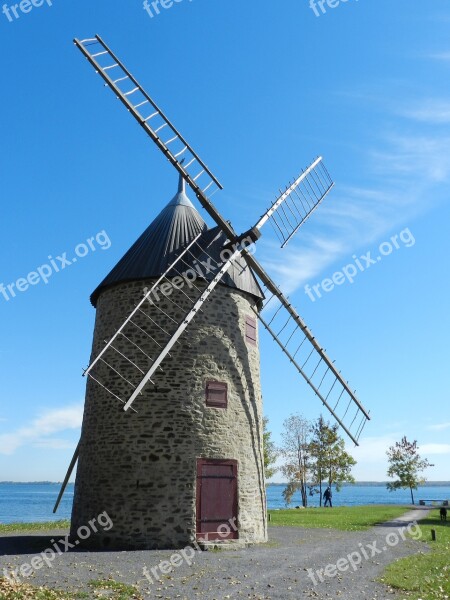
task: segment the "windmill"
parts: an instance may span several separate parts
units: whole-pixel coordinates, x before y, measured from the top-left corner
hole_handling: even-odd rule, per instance
[[[222,539],[256,543],[267,539],[262,433],[262,402],[260,386],[258,321],[353,442],[357,442],[370,415],[287,298],[253,255],[252,248],[260,237],[263,226],[270,223],[284,248],[335,185],[320,156],[286,187],[253,227],[239,235],[210,200],[223,186],[145,90],[100,37],[73,41],[91,65],[178,172],[180,184],[176,195],[91,296],[97,314],[91,362],[83,374],[88,378],[82,434],[55,506],[55,512],[78,459],[71,534],[106,509],[115,525],[109,533],[98,532],[85,541],[95,547],[144,548],[181,546],[196,540],[208,541]],[[186,195],[186,184],[217,226],[209,229]]]

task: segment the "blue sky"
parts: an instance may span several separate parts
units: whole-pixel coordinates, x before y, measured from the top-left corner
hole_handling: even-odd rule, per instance
[[[450,480],[450,423],[448,383],[449,292],[448,257],[450,250],[448,188],[450,176],[450,8],[445,0],[414,3],[404,0],[348,0],[316,17],[307,0],[272,2],[265,0],[183,0],[149,18],[140,0],[48,1],[17,18],[0,12],[0,42],[2,70],[0,171],[2,210],[0,225],[0,284],[16,282],[53,258],[86,254],[48,279],[8,299],[0,295],[1,344],[0,480],[62,480],[78,438],[84,393],[81,369],[88,365],[95,313],[88,300],[91,292],[176,191],[176,175],[74,47],[71,39],[101,34],[182,131],[226,187],[213,201],[239,231],[252,225],[283,186],[320,153],[337,183],[334,191],[288,247],[281,251],[269,228],[258,246],[258,257],[285,291],[373,415],[357,450],[356,478],[384,480],[386,468],[385,449],[404,435],[418,440],[423,452],[436,466],[427,473],[430,479]],[[261,338],[264,405],[276,441],[289,414],[299,412],[312,419],[321,414],[318,403],[269,338]],[[404,231],[404,242],[388,256],[313,302],[305,292],[305,285],[316,285],[369,251],[377,257],[380,245]]]

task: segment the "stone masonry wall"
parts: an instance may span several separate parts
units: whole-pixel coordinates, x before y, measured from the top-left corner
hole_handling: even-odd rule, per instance
[[[245,317],[254,315],[251,309],[255,299],[242,292],[220,285],[188,328],[163,365],[164,373],[157,372],[154,379],[156,386],[149,384],[133,406],[138,412],[123,412],[123,405],[95,382],[88,381],[72,518],[71,537],[76,538],[76,529],[106,510],[115,526],[109,531],[93,535],[83,543],[90,547],[131,548],[164,548],[184,546],[196,540],[196,467],[198,458],[238,460],[239,539],[244,542],[261,542],[267,540],[266,506],[263,458],[262,407],[260,380],[259,347],[250,345],[245,341]],[[118,328],[142,296],[144,287],[153,285],[151,281],[126,283],[104,291],[98,301],[93,350],[93,358]],[[205,403],[205,387],[207,379],[228,383],[228,406],[227,410],[207,407]],[[146,302],[145,310],[164,329],[171,321]],[[184,312],[190,305],[182,292],[176,291],[172,297]],[[117,353],[113,366],[121,373],[130,368]],[[165,298],[156,305],[170,315],[174,306]],[[125,382],[116,378],[116,384],[123,389],[123,399],[127,399],[131,390]],[[139,345],[145,350],[146,339],[143,335]],[[185,288],[184,292],[198,296],[198,292]]]

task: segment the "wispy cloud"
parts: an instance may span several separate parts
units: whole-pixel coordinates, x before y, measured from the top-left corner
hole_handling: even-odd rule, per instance
[[[314,219],[315,235],[302,235],[300,245],[295,242],[283,252],[264,252],[265,263],[274,273],[275,279],[291,293],[320,274],[329,266],[339,260],[349,262],[353,253],[381,239],[395,228],[408,226],[410,221],[439,203],[441,195],[439,186],[450,181],[450,132],[437,132],[424,133],[421,124],[419,132],[403,131],[399,124],[396,129],[386,130],[380,134],[371,147],[361,153],[366,166],[366,178],[368,185],[341,184],[317,212]],[[450,123],[450,102],[433,108],[430,104],[403,112],[416,120]]]
[[[385,177],[394,178],[400,183],[407,186],[408,190],[417,185],[417,179],[421,181],[421,188],[424,192],[431,184],[447,182],[450,175],[450,136],[437,136],[389,134],[385,148],[371,152],[375,172]],[[418,197],[416,192],[413,197]]]
[[[49,438],[43,439],[38,440],[33,443],[33,447],[61,450],[59,449],[73,449],[74,446],[73,441],[56,438]]]
[[[387,462],[387,458],[386,453],[389,447],[394,446],[396,439],[402,437],[398,434],[394,434],[390,435],[386,435],[374,437],[367,437],[361,440],[360,446],[349,449],[350,452],[357,461],[365,464],[370,463],[374,463]]]
[[[342,254],[343,249],[340,241],[331,241],[322,237],[317,237],[313,239],[308,236],[304,236],[302,248],[296,245],[292,245],[287,249],[281,253],[275,244],[266,246],[264,254],[264,263],[270,271],[277,273],[277,283],[280,284],[284,292],[288,294],[294,291],[300,286],[309,281],[322,271],[325,266],[332,262],[336,255]]]
[[[420,453],[424,455],[441,455],[450,454],[450,444],[429,443],[431,444],[424,444],[420,446]]]
[[[444,52],[436,53],[429,55],[429,58],[440,61],[450,62],[450,52],[448,51]]]
[[[360,446],[355,448],[348,444],[348,451],[354,457],[357,462],[355,473],[357,479],[364,479],[385,480],[388,464],[387,450],[402,438],[404,434],[403,429],[395,432],[383,434],[379,436],[365,437],[360,440]],[[450,444],[442,443],[428,443],[420,445],[419,452],[422,457],[429,457],[433,463],[432,456],[444,456],[450,454]],[[436,463],[440,461],[437,457]]]
[[[412,177],[408,185],[403,178],[401,184],[394,180],[390,165],[384,165],[387,154],[373,155],[374,168],[378,173],[382,172],[390,181],[385,189],[375,187],[343,186],[337,190],[333,198],[316,213],[313,233],[303,231],[300,242],[294,241],[281,252],[276,244],[266,245],[261,255],[265,266],[274,274],[276,281],[286,293],[292,293],[305,284],[310,283],[334,263],[338,269],[352,261],[355,252],[371,250],[370,246],[381,239],[396,228],[401,229],[417,214],[424,209],[422,188]],[[408,157],[392,153],[398,162],[398,168],[406,168]],[[409,221],[404,221],[407,214]]]
[[[0,435],[0,454],[12,455],[21,447],[28,445],[34,446],[61,447],[61,440],[54,439],[50,436],[61,432],[80,428],[82,420],[83,408],[81,403],[63,408],[49,411],[32,421],[27,425],[9,433]]]
[[[374,463],[385,460],[387,461],[386,454],[387,450],[397,442],[403,436],[399,433],[395,433],[374,437],[369,437],[362,439],[359,447],[348,449],[358,462],[370,463]],[[450,454],[450,444],[446,443],[428,443],[420,445],[419,450],[421,456]]]
[[[427,430],[428,429],[434,431],[443,431],[450,428],[450,422],[443,422],[445,423],[441,423],[428,426]]]
[[[428,425],[427,429],[428,429],[431,431],[443,431],[446,429],[450,429],[450,422],[445,422],[447,423],[437,423],[434,425]]]
[[[407,118],[421,122],[432,124],[450,124],[450,100],[445,100],[427,99],[414,106],[403,110],[400,114]]]

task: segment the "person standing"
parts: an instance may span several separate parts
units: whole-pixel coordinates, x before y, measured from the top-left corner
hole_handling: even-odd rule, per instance
[[[332,492],[330,486],[329,488],[328,486],[323,495],[324,501],[325,499],[324,507],[327,507],[328,502],[329,504],[329,505],[332,509]]]

